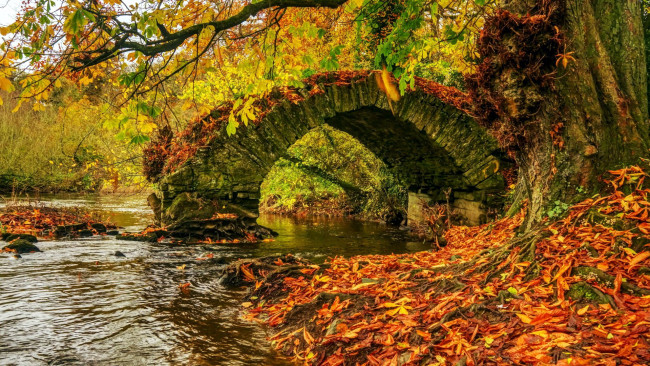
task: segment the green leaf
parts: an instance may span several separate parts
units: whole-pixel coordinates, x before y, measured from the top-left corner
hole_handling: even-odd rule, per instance
[[[239,124],[235,118],[234,115],[231,114],[229,117],[228,123],[226,127],[226,131],[229,137],[235,134],[236,132],[237,127],[239,127]]]
[[[78,9],[70,14],[66,20],[64,24],[64,30],[69,33],[74,34],[78,33],[81,28],[87,23],[88,18],[86,14],[88,12],[82,9]]]
[[[151,140],[150,139],[148,136],[141,135],[137,135],[133,137],[132,138],[130,142],[132,144],[142,144],[147,142]]]

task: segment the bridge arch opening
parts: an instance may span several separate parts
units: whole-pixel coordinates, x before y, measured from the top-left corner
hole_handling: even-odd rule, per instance
[[[260,212],[298,215],[333,216],[353,215],[366,219],[383,221],[392,224],[404,224],[406,219],[408,191],[402,182],[396,179],[385,163],[358,140],[349,134],[334,128],[326,123],[312,129],[288,149],[286,156],[280,158],[271,169],[261,185]]]

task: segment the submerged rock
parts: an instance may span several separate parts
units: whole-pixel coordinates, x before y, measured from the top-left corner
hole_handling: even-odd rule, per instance
[[[120,251],[116,251],[114,254],[115,257],[126,257],[125,254],[124,254]]]
[[[41,250],[28,240],[22,239],[17,239],[12,242],[3,248],[3,250],[7,250],[14,251],[18,254],[36,252],[41,252]]]

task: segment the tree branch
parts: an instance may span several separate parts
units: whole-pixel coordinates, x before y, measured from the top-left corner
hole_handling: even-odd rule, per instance
[[[86,53],[86,58],[76,58],[80,65],[72,66],[72,70],[77,71],[102,63],[124,52],[136,51],[150,57],[174,50],[180,46],[191,37],[197,36],[205,29],[212,27],[215,34],[234,27],[243,23],[251,17],[266,9],[275,8],[282,9],[294,7],[299,8],[319,7],[336,8],[344,4],[348,0],[266,0],[245,5],[237,14],[223,20],[200,23],[172,33],[163,34],[161,38],[154,42],[148,41],[141,43],[129,40],[129,37],[133,35],[134,31],[118,21],[118,26],[122,35],[115,35],[116,43],[109,49],[103,50],[99,49]],[[139,38],[143,38],[142,34],[137,33]]]

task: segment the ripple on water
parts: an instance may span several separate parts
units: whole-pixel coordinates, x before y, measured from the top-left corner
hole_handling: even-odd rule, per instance
[[[365,224],[352,221],[295,221],[291,219],[271,217],[259,220],[281,233],[275,242],[243,247],[151,244],[96,238],[71,241],[43,242],[37,244],[44,252],[24,255],[21,260],[13,260],[7,255],[0,255],[0,365],[261,365],[278,366],[291,364],[271,350],[266,331],[255,324],[242,321],[240,311],[241,291],[225,288],[218,282],[219,266],[209,262],[198,262],[194,259],[211,251],[217,257],[232,259],[291,253],[319,262],[332,255],[385,254],[428,249],[417,243],[408,243],[403,233],[377,224]],[[176,286],[185,282],[191,282],[189,294],[182,294]],[[113,254],[118,250],[126,254],[126,258],[116,258]],[[184,271],[176,269],[183,264],[187,265]]]

